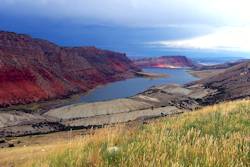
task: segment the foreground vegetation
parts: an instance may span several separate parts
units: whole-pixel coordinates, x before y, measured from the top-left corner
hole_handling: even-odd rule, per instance
[[[195,112],[182,114],[178,116],[160,119],[152,123],[141,125],[134,127],[122,126],[112,127],[98,130],[92,135],[81,137],[51,145],[34,147],[8,149],[4,150],[6,154],[11,153],[12,159],[17,166],[48,167],[73,167],[96,166],[177,166],[224,166],[229,167],[246,166],[250,166],[250,101],[238,101],[226,103],[204,108]],[[22,161],[18,160],[18,155],[26,153],[30,153],[28,158]]]

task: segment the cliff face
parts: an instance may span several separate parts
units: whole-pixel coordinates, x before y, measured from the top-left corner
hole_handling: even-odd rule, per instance
[[[21,35],[8,32],[0,32],[0,106],[6,106],[14,104],[22,104],[66,96],[73,93],[84,92],[97,86],[98,85],[134,76],[134,71],[138,71],[138,68],[134,66],[132,62],[124,54],[103,50],[97,49],[93,47],[86,47],[70,48],[60,47],[47,41],[38,39],[34,39],[26,35]]]
[[[139,67],[148,67],[165,68],[176,68],[189,67],[193,67],[194,65],[191,60],[190,60],[184,56],[161,56],[163,57],[151,58],[146,58],[133,61],[135,62],[133,63]]]

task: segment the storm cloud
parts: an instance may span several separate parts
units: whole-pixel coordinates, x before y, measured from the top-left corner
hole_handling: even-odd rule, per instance
[[[84,24],[108,24],[126,26],[148,27],[171,26],[192,25],[203,24],[201,25],[222,26],[241,25],[250,23],[250,13],[248,8],[250,4],[248,0],[172,0],[1,0],[0,10],[0,14],[24,16],[43,17],[53,19],[69,19],[69,20]]]
[[[161,49],[200,49],[250,52],[250,48],[248,44],[250,41],[250,12],[249,8],[250,4],[250,0],[148,0],[0,0],[0,29],[30,34],[35,37],[44,38],[62,45],[92,45],[103,48],[128,52],[132,55],[143,54],[149,54],[154,47],[156,52],[151,54],[163,54],[166,52],[157,53]]]

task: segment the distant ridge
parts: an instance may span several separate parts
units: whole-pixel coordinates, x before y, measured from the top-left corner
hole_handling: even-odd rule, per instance
[[[190,67],[194,67],[194,63],[191,60],[184,56],[162,56],[160,57],[152,58],[148,58],[138,59],[133,61],[136,66],[144,68],[147,67],[164,68],[177,68]]]

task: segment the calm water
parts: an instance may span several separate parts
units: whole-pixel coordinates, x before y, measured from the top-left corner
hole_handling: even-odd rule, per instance
[[[158,78],[154,79],[142,78],[137,78],[129,79],[108,84],[102,87],[97,88],[92,91],[87,95],[83,96],[80,97],[79,102],[81,103],[88,102],[92,102],[109,100],[118,98],[122,98],[132,96],[145,90],[151,87],[151,86],[158,85],[175,83],[180,84],[184,84],[198,79],[192,76],[187,72],[183,69],[167,69],[151,68],[148,68],[143,71],[157,73],[162,73],[170,75],[170,77],[166,78]]]

